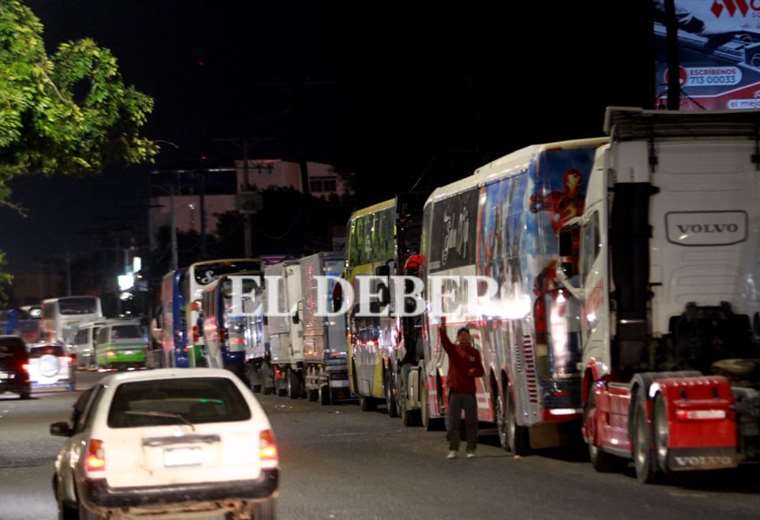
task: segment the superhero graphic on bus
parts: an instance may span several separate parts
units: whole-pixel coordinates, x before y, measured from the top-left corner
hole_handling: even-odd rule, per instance
[[[581,189],[582,177],[580,171],[574,168],[566,170],[563,176],[563,191],[554,191],[544,194],[539,190],[531,196],[529,202],[529,210],[534,213],[548,211],[551,215],[551,225],[556,235],[569,219],[582,215],[584,207],[584,194]]]

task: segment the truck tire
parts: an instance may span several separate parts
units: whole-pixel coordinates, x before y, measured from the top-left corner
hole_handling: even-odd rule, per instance
[[[514,455],[521,456],[529,454],[530,450],[529,431],[527,427],[521,426],[516,423],[516,417],[514,413],[514,406],[511,394],[507,391],[507,397],[505,400],[505,412],[507,441],[507,445],[509,449]]]
[[[669,450],[668,446],[669,440],[669,426],[667,412],[667,405],[665,399],[660,393],[656,395],[654,405],[654,415],[653,434],[656,465],[659,471],[664,475],[668,475],[668,466]]]
[[[638,481],[643,484],[656,483],[659,479],[659,474],[657,470],[652,438],[653,434],[652,429],[646,419],[646,398],[640,394],[636,399],[633,417],[633,422],[631,432],[632,448],[635,470]]]
[[[301,397],[302,393],[299,376],[297,372],[293,370],[288,370],[287,377],[287,394],[290,399],[297,399]]]

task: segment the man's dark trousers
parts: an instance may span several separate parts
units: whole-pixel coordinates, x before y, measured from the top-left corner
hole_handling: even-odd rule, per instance
[[[449,394],[448,419],[448,428],[447,437],[449,441],[449,446],[451,450],[458,450],[460,442],[461,419],[462,409],[465,413],[465,421],[467,445],[467,451],[475,451],[477,444],[477,430],[478,426],[477,403],[475,394],[463,393],[452,391]]]

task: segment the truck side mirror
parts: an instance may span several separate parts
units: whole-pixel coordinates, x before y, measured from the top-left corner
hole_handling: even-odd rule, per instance
[[[340,284],[336,284],[333,291],[332,300],[333,307],[332,311],[337,312],[342,307],[343,303],[343,299],[342,288]]]
[[[380,266],[378,266],[375,270],[375,275],[378,276],[386,277],[390,276],[390,267],[388,264],[384,264]]]
[[[575,256],[574,245],[579,237],[580,228],[576,225],[566,227],[560,230],[559,237],[559,257],[568,257]]]
[[[301,322],[300,321],[299,311],[296,311],[292,316],[292,323],[296,325],[297,325]]]

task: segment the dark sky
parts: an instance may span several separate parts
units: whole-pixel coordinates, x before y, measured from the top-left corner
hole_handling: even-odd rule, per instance
[[[222,163],[236,155],[233,147],[212,141],[221,137],[251,137],[253,157],[293,157],[303,152],[310,159],[331,162],[358,173],[359,200],[370,203],[409,188],[424,171],[424,186],[440,185],[469,174],[474,167],[530,143],[600,134],[605,105],[644,105],[650,102],[653,62],[646,0],[512,0],[508,2],[428,3],[406,2],[282,2],[170,0],[28,0],[42,21],[49,50],[66,40],[89,36],[115,52],[126,80],[156,99],[156,107],[145,134],[177,143],[182,150],[161,155],[159,167],[179,162],[196,164],[202,154]],[[94,246],[85,233],[95,227],[141,226],[140,210],[147,183],[147,168],[111,168],[101,176],[85,179],[23,178],[15,183],[15,200],[30,210],[28,220],[0,207],[0,249],[6,250],[14,270],[26,268],[32,259]]]

